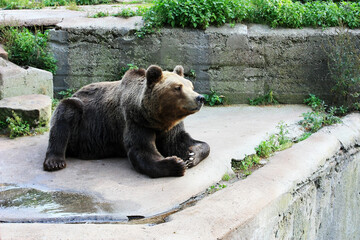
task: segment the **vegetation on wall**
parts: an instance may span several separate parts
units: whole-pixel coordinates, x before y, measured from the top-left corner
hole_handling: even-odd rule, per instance
[[[336,35],[334,36],[334,40],[329,42],[326,51],[328,58],[328,67],[330,73],[330,77],[333,81],[332,92],[334,96],[332,104],[336,106],[340,106],[343,110],[360,110],[360,50],[359,48],[360,40],[352,36],[348,31],[343,28],[339,28]]]
[[[8,53],[9,60],[14,63],[21,66],[30,66],[46,70],[52,72],[54,75],[57,69],[56,60],[51,52],[48,47],[48,30],[43,33],[40,31],[31,32],[28,28],[18,28],[12,27],[10,28],[0,28],[0,38],[1,42],[5,44],[5,49]]]
[[[186,27],[204,29],[211,25],[220,26],[226,23],[244,22],[269,24],[273,28],[278,26],[295,28],[308,27],[325,27],[338,26],[342,24],[350,28],[356,28],[360,27],[360,1],[354,2],[311,1],[273,0],[215,0],[211,1],[207,0],[153,0],[154,5],[144,14],[144,27],[138,32],[138,36],[142,37],[147,33],[152,33],[154,30],[163,26],[180,27]]]

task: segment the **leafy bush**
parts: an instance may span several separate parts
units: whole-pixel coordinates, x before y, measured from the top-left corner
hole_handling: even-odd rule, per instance
[[[37,30],[34,35],[29,29],[25,28],[20,29],[18,28],[1,28],[2,40],[5,44],[5,48],[9,55],[9,60],[13,62],[18,65],[25,66],[30,66],[35,67],[49,71],[55,74],[57,68],[55,59],[53,55],[50,51],[47,45],[48,37],[48,30],[43,33]]]
[[[357,110],[359,102],[360,92],[360,50],[358,46],[360,40],[353,38],[350,33],[342,28],[340,28],[334,37],[334,41],[329,43],[326,51],[328,58],[328,63],[330,74],[330,76],[334,83],[332,90],[335,96],[333,104],[338,106],[343,105],[351,110]],[[344,109],[338,109],[341,111]]]
[[[136,34],[141,38],[147,33],[152,33],[156,29],[164,26],[181,27],[187,27],[205,29],[211,25],[220,26],[226,23],[247,22],[268,24],[272,27],[280,26],[284,27],[299,28],[308,26],[317,27],[326,27],[337,26],[341,23],[351,28],[355,28],[360,27],[360,2],[346,2],[336,3],[329,1],[311,1],[303,3],[298,1],[286,0],[216,0],[212,1],[208,0],[155,0],[153,5],[144,15],[144,27]]]

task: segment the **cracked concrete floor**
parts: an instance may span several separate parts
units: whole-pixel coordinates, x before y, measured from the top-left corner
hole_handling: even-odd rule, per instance
[[[55,172],[46,172],[41,169],[47,147],[48,133],[40,136],[18,138],[13,140],[6,138],[0,138],[0,190],[2,195],[0,211],[0,220],[12,222],[23,221],[60,221],[64,222],[75,221],[125,221],[130,216],[135,217],[139,216],[150,217],[177,208],[180,204],[199,193],[220,180],[224,174],[231,171],[231,158],[241,159],[246,154],[254,154],[254,148],[271,133],[276,132],[276,127],[280,121],[290,124],[299,121],[302,113],[311,110],[307,107],[302,105],[284,105],[265,107],[256,107],[245,105],[237,105],[225,107],[205,107],[198,113],[188,117],[185,121],[186,130],[196,139],[208,142],[211,148],[210,156],[197,166],[187,171],[184,177],[177,177],[153,179],[137,173],[126,159],[110,159],[85,161],[77,159],[68,159],[66,169]]]

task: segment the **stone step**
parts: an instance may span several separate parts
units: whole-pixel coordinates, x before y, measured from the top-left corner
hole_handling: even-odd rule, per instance
[[[0,101],[0,121],[5,122],[7,117],[12,116],[12,110],[25,121],[27,121],[31,126],[35,126],[39,123],[48,123],[50,119],[51,115],[51,97],[44,95],[35,94],[31,95],[27,95],[5,98]]]
[[[52,73],[47,71],[31,67],[24,68],[20,67],[13,63],[5,59],[0,57],[0,99],[9,97],[25,95],[34,94],[43,94],[53,98],[53,77]]]

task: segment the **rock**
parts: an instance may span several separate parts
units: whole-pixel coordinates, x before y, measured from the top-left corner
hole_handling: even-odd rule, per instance
[[[26,69],[22,68],[11,62],[6,60],[7,59],[0,58],[0,99],[9,97],[25,95],[34,94],[43,94],[49,96],[50,98],[53,97],[53,77],[52,73],[47,71],[31,67],[29,67]]]
[[[43,123],[48,123],[50,119],[51,115],[51,98],[48,96],[35,94],[33,95],[27,95],[5,98],[0,101],[0,121],[6,121],[6,117],[12,116],[12,111],[19,115],[23,120],[28,122],[30,125],[35,126],[40,122]]]
[[[0,45],[0,57],[6,60],[8,60],[8,54],[4,49],[3,45],[1,43]]]

